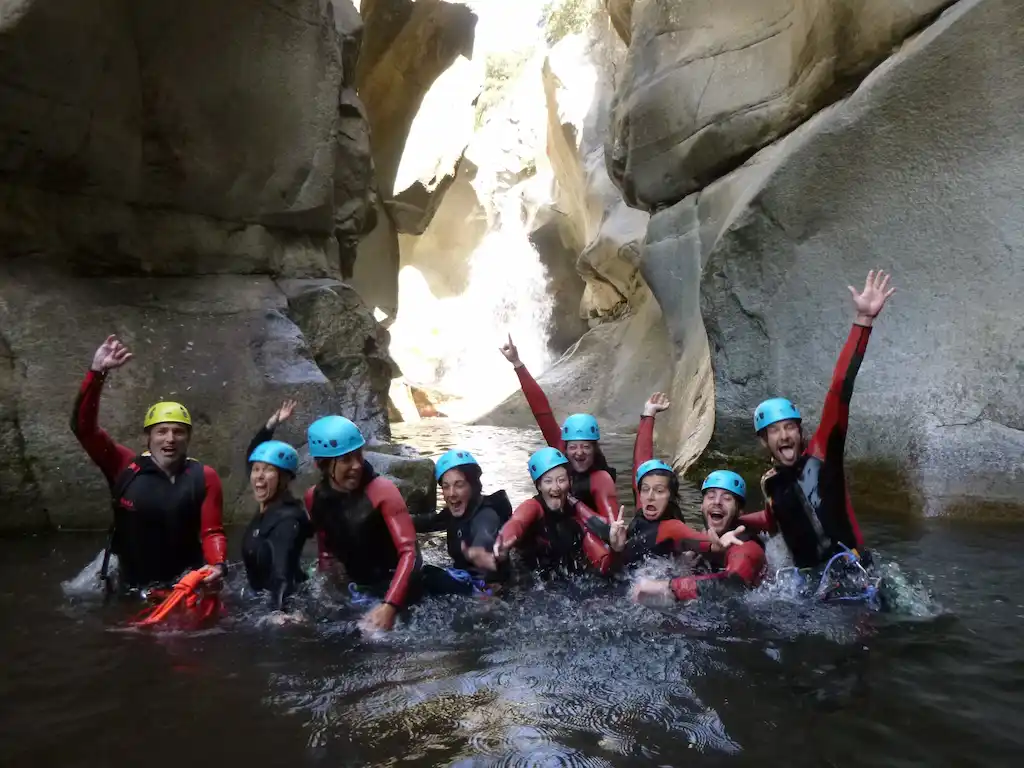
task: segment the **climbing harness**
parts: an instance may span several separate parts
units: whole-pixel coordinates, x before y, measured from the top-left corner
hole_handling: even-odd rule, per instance
[[[823,602],[862,602],[874,608],[880,607],[880,591],[881,577],[872,576],[863,565],[858,552],[840,544],[842,550],[831,557],[827,562],[821,573],[817,586],[813,593],[814,598]],[[809,586],[809,579],[813,574],[814,569],[789,567],[780,569],[775,573],[777,581],[784,573],[792,572],[797,587],[802,589]],[[836,563],[852,565],[855,569],[858,583],[851,585],[849,580],[845,575],[833,573]],[[849,594],[842,594],[851,586],[855,587]]]

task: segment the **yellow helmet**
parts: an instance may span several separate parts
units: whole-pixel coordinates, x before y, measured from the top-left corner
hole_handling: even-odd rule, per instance
[[[159,402],[150,407],[146,414],[143,427],[147,429],[159,423],[180,423],[191,427],[192,423],[190,415],[187,409],[179,403],[175,402]]]

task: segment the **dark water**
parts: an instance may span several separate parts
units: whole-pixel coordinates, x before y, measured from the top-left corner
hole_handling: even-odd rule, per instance
[[[356,610],[321,591],[307,605],[310,624],[285,629],[258,623],[259,611],[235,602],[232,619],[206,634],[145,634],[120,628],[132,610],[61,590],[99,551],[101,536],[42,537],[0,542],[1,765],[117,766],[246,765],[780,765],[801,766],[1018,765],[1024,749],[1018,714],[1024,692],[1023,603],[1018,586],[1024,576],[1024,526],[982,527],[880,513],[864,493],[857,503],[869,539],[901,584],[901,612],[887,615],[808,605],[767,588],[738,599],[657,610],[633,605],[623,598],[628,585],[591,582],[533,588],[503,601],[429,600],[414,610],[397,632],[383,639],[361,639],[354,629]],[[458,441],[484,462],[486,487],[505,486],[516,502],[531,492],[524,464],[538,433],[430,424],[406,432],[408,441],[434,451]],[[612,462],[628,472],[631,435],[606,440]]]

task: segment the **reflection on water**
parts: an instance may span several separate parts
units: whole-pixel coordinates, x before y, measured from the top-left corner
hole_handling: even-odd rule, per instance
[[[633,605],[625,597],[629,583],[585,578],[569,583],[532,583],[502,599],[432,598],[411,610],[394,634],[366,639],[354,625],[361,611],[317,579],[301,606],[307,622],[283,628],[266,624],[263,606],[241,595],[244,578],[237,568],[231,577],[230,618],[204,634],[151,633],[118,629],[137,607],[103,604],[95,595],[60,591],[99,550],[103,536],[33,538],[0,543],[0,650],[6,663],[0,693],[9,706],[0,722],[0,751],[5,765],[118,766],[180,766],[183,761],[236,764],[383,765],[740,765],[1004,765],[1024,747],[1016,721],[1024,668],[1019,639],[1024,607],[1015,587],[1023,575],[1024,529],[1004,526],[996,535],[971,527],[879,517],[867,498],[857,499],[867,534],[907,599],[897,614],[874,614],[859,608],[812,605],[775,586],[717,601],[658,609]],[[539,433],[435,423],[404,431],[403,438],[434,456],[457,442],[481,459],[488,488],[505,487],[515,502],[532,493],[524,462],[539,443]],[[608,457],[621,471],[622,498],[627,499],[631,435],[607,438]],[[439,540],[426,540],[427,558],[441,558]],[[692,485],[686,503],[697,504]]]

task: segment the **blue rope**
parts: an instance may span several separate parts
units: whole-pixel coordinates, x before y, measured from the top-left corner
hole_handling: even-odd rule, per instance
[[[358,587],[354,582],[349,582],[348,586],[351,602],[356,605],[371,605],[377,602],[376,598],[370,595],[365,594],[359,591]]]

